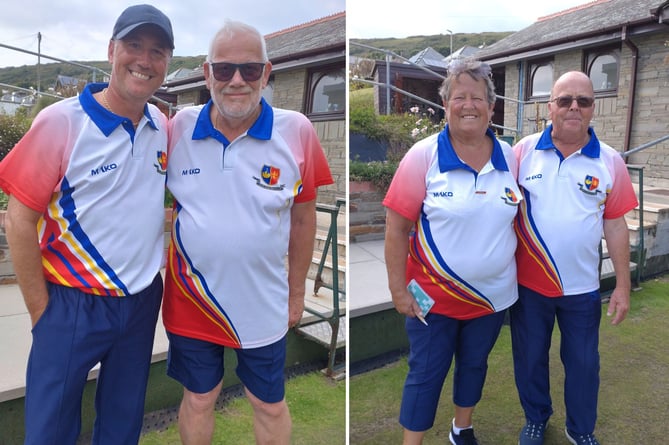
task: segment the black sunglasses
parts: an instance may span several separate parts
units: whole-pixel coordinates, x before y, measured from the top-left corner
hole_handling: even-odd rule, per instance
[[[257,81],[263,74],[265,63],[247,63],[239,64],[224,62],[213,63],[210,61],[211,71],[215,79],[219,81],[226,82],[231,80],[238,69],[241,75],[243,80],[248,82]]]
[[[594,102],[594,98],[585,96],[579,96],[575,97],[571,96],[560,96],[550,100],[555,103],[561,108],[569,108],[575,99],[579,108],[587,108],[593,105]]]

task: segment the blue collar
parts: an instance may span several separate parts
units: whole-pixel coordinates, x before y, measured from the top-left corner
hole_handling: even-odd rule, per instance
[[[600,154],[600,143],[592,127],[588,127],[588,132],[590,139],[586,145],[580,149],[581,154],[585,155],[592,158],[599,158]],[[550,124],[542,133],[536,145],[535,149],[540,150],[548,150],[553,149],[557,150],[557,148],[553,142],[551,134],[554,125]]]
[[[105,83],[92,83],[87,85],[79,96],[80,103],[84,111],[90,116],[92,120],[105,136],[109,136],[119,125],[123,125],[126,130],[132,128],[134,134],[134,128],[131,121],[127,118],[116,115],[108,110],[93,98],[93,94],[103,90],[109,84]],[[155,130],[159,130],[152,118],[147,105],[144,105],[144,115],[148,120],[150,126]]]
[[[446,126],[438,136],[438,154],[439,168],[441,173],[451,170],[462,168],[471,170],[471,168],[461,161],[457,155],[450,141],[449,134],[449,128],[447,124]],[[502,149],[492,130],[488,128],[485,134],[492,139],[493,145],[491,160],[493,167],[498,170],[505,171],[509,171]]]
[[[200,112],[195,125],[192,136],[193,140],[203,139],[211,137],[222,143],[226,147],[230,143],[225,136],[216,129],[213,125],[210,118],[210,112],[213,105],[212,99],[210,99]],[[247,131],[248,135],[260,140],[268,140],[271,138],[273,123],[273,109],[262,97],[260,103],[261,107],[261,111],[257,119]]]

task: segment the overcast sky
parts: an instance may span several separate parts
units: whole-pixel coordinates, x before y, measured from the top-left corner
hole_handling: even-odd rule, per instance
[[[163,11],[171,20],[175,37],[175,56],[194,56],[207,54],[210,40],[226,18],[238,20],[251,24],[264,34],[268,34],[330,15],[345,11],[346,0],[252,0],[248,1],[194,0],[134,0],[105,1],[101,0],[4,0],[0,17],[0,44],[38,52],[38,32],[42,35],[39,53],[65,60],[96,61],[107,59],[107,46],[116,19],[127,6],[140,3],[151,3]],[[37,64],[37,56],[26,54],[0,46],[0,67]],[[47,59],[42,59],[42,63],[48,63]]]
[[[349,38],[383,38],[387,37],[404,38],[409,36],[422,35],[449,34],[448,29],[453,33],[474,33],[492,31],[496,32],[517,31],[535,23],[538,18],[580,5],[587,4],[589,0],[562,0],[553,2],[521,0],[414,0],[400,3],[401,8],[391,6],[387,0],[347,0],[347,33]]]
[[[588,3],[588,0],[562,0],[558,2],[548,2],[520,0],[412,0],[397,7],[386,0],[253,0],[247,1],[195,0],[163,0],[152,2],[172,19],[175,37],[175,56],[194,56],[206,54],[210,39],[226,17],[247,22],[255,26],[265,35],[343,11],[347,12],[347,32],[349,38],[379,38],[388,37],[403,38],[408,36],[459,33],[471,33],[489,31],[517,31],[532,24],[540,17]],[[4,2],[0,16],[0,44],[38,52],[38,32],[42,36],[39,50],[42,54],[66,60],[91,61],[106,60],[107,43],[116,19],[125,7],[148,0],[120,0],[116,1],[92,0],[9,0]],[[0,46],[0,67],[37,64],[37,56],[22,53]]]

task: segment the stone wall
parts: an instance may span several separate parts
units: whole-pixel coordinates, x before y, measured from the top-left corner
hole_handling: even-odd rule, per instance
[[[624,147],[631,90],[633,55],[629,47],[624,44],[620,44],[620,65],[618,90],[615,95],[597,98],[592,125],[600,139],[619,151],[630,150],[660,138],[669,134],[669,127],[667,123],[669,116],[669,78],[666,74],[669,70],[669,48],[666,44],[668,34],[664,33],[633,41],[639,52],[636,80],[634,108],[631,118],[632,131],[628,147]],[[644,166],[644,178],[646,186],[669,187],[669,140],[664,141],[629,157],[630,163]],[[546,99],[542,102],[519,105],[515,102],[505,101],[505,116],[504,123],[506,127],[520,128],[520,137],[542,130],[544,123],[548,123],[548,112]],[[554,80],[569,70],[581,70],[584,53],[581,49],[554,54]],[[508,98],[523,98],[525,93],[519,90],[521,72],[526,69],[527,61],[520,64],[514,62],[505,66],[505,92],[498,92]]]
[[[199,105],[200,90],[195,90],[181,93],[177,96],[178,106],[193,105]]]
[[[345,119],[334,121],[322,121],[313,123],[322,146],[325,152],[332,175],[334,180],[334,184],[319,188],[317,201],[320,203],[331,204],[335,204],[337,198],[346,198],[346,187],[347,183],[346,168],[347,164],[346,145],[346,128]]]
[[[669,75],[669,47],[666,42],[669,41],[669,31],[661,35],[657,35],[642,44],[638,43],[639,53],[636,95],[632,120],[632,128],[630,148],[636,147],[669,134]],[[630,163],[644,165],[644,180],[646,185],[669,188],[669,139],[656,145],[630,156]]]
[[[357,242],[383,239],[385,235],[385,209],[382,204],[383,197],[385,196],[385,192],[377,189],[371,182],[349,181],[349,242]]]
[[[274,78],[274,83],[272,101],[272,105],[278,107],[298,111],[304,113],[304,102],[307,71],[304,68],[291,71],[282,71],[276,74]]]
[[[346,198],[346,163],[347,159],[346,148],[346,122],[343,115],[339,120],[318,121],[313,124],[326,155],[335,184],[319,188],[317,202],[327,204],[335,204],[337,198]],[[307,71],[303,69],[289,71],[283,71],[276,74],[274,81],[274,88],[272,102],[275,107],[298,111],[304,113],[304,102]]]

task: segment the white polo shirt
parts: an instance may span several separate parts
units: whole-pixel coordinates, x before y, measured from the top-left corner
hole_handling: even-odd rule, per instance
[[[586,293],[599,289],[599,257],[598,248],[603,232],[603,220],[619,218],[636,206],[637,201],[627,169],[621,156],[616,150],[598,140],[593,130],[589,128],[590,140],[583,148],[566,158],[556,149],[551,137],[552,125],[540,133],[528,136],[521,141],[513,148],[520,165],[518,179],[524,194],[524,202],[519,213],[517,228],[519,243],[517,258],[519,273],[519,283],[543,295],[553,297]]]
[[[517,300],[516,268],[514,256],[516,245],[513,223],[521,197],[516,181],[516,162],[509,145],[496,139],[490,129],[487,134],[493,141],[492,159],[477,173],[459,159],[448,138],[448,125],[442,132],[418,142],[409,150],[401,162],[382,204],[408,219],[416,222],[415,231],[410,240],[410,250],[407,265],[407,283],[413,277],[436,302],[431,311],[458,319],[469,319],[504,310]]]
[[[167,139],[167,119],[154,105],[147,105],[137,131],[128,119],[115,115],[104,108],[91,96],[107,84],[91,84],[76,98],[65,99],[42,110],[35,119],[31,128],[0,164],[0,188],[34,210],[44,213],[38,226],[46,280],[94,294],[120,296],[137,293],[149,286],[159,271],[162,262],[164,246],[164,197]]]
[[[288,288],[286,262],[291,224],[291,209],[294,203],[314,201],[318,186],[332,183],[329,167],[312,123],[300,113],[270,107],[263,99],[261,114],[249,130],[233,141],[229,141],[213,127],[209,115],[211,104],[183,109],[170,122],[170,141],[167,185],[177,203],[167,264],[163,319],[168,332],[236,348],[254,348],[274,343],[286,334],[288,327]]]

